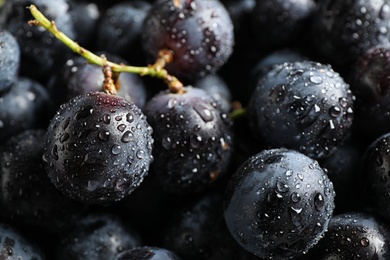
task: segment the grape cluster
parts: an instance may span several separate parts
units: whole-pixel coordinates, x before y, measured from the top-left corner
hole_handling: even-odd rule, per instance
[[[0,0],[0,259],[64,259],[105,260],[146,259],[231,260],[274,259],[279,260],[390,259],[390,152],[390,74],[390,0],[135,0]]]

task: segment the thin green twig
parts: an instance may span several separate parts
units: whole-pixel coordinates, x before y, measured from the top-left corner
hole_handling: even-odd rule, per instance
[[[239,108],[232,110],[229,114],[229,118],[234,121],[236,119],[240,117],[245,116],[246,112],[246,109],[244,108]]]
[[[171,58],[167,58],[167,51],[161,52],[160,59],[156,63],[156,65],[150,65],[146,67],[128,66],[129,65],[117,64],[109,61],[104,58],[99,56],[84,48],[57,29],[54,21],[49,20],[39,11],[35,5],[31,5],[28,7],[35,20],[28,21],[30,25],[42,26],[44,28],[48,31],[67,46],[74,52],[80,55],[86,59],[89,63],[101,66],[110,66],[112,71],[117,73],[124,72],[138,74],[142,76],[146,76],[145,75],[162,79],[167,83],[169,87],[172,92],[180,92],[183,86],[183,84],[175,77],[169,74],[161,65],[162,64],[165,66],[166,63],[170,62]]]

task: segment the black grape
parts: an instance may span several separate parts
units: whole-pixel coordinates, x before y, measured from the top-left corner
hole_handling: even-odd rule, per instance
[[[153,136],[155,141],[153,152],[154,160],[152,164],[152,176],[157,179],[157,183],[165,190],[178,193],[194,193],[206,190],[225,174],[232,151],[232,137],[230,129],[230,121],[225,113],[220,110],[214,99],[203,90],[191,87],[184,87],[184,93],[172,93],[163,90],[147,102],[144,111],[153,130]]]
[[[267,259],[291,259],[305,253],[318,242],[326,231],[335,206],[334,201],[335,194],[332,183],[328,178],[318,162],[296,151],[281,148],[277,149],[265,150],[248,158],[237,170],[230,180],[227,186],[224,201],[224,217],[231,235],[243,248],[259,257]]]
[[[55,186],[68,196],[86,203],[95,203],[105,204],[122,199],[136,189],[148,173],[149,165],[153,158],[151,154],[153,141],[151,136],[152,130],[141,110],[132,103],[120,97],[99,92],[94,92],[78,96],[62,106],[51,121],[46,135],[43,156],[48,174]]]
[[[194,80],[216,71],[225,63],[232,53],[234,44],[234,32],[232,23],[229,14],[223,5],[219,0],[201,1],[203,0],[182,0],[178,1],[166,0],[159,0],[154,2],[148,16],[146,17],[142,35],[142,46],[152,62],[154,62],[158,56],[159,50],[167,50],[171,52],[173,56],[173,61],[166,66],[167,70],[174,75],[183,79]]]
[[[14,37],[8,30],[0,31],[0,92],[1,92],[8,88],[15,82],[19,72],[20,62],[20,48],[18,43],[15,37]]]
[[[313,158],[321,158],[329,156],[344,140],[349,133],[352,124],[354,96],[342,77],[328,65],[306,60],[301,62],[285,63],[275,66],[263,77],[258,80],[256,89],[248,106],[248,114],[251,120],[251,124],[254,135],[264,140],[270,147],[285,147],[297,150]]]

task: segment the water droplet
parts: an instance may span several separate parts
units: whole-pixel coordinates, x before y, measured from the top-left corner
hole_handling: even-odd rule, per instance
[[[110,137],[110,132],[109,132],[105,130],[101,130],[98,134],[98,137],[103,141],[108,141]]]
[[[111,119],[110,115],[106,114],[104,114],[103,117],[103,122],[107,124],[109,124]]]
[[[289,177],[292,176],[293,172],[292,170],[291,170],[287,170],[285,174],[287,174],[285,175]]]
[[[334,118],[338,117],[341,113],[341,109],[337,106],[333,106],[329,108],[329,112],[330,116],[334,117]]]
[[[301,198],[299,194],[295,192],[291,194],[291,198],[290,196],[292,202],[296,203],[300,202]]]
[[[310,81],[313,83],[317,84],[321,84],[323,81],[321,76],[316,76],[314,75],[310,77]]]
[[[289,189],[288,185],[283,182],[279,181],[278,180],[276,184],[277,186],[277,191],[281,193],[284,193],[289,191]]]
[[[369,239],[368,239],[365,237],[364,237],[360,240],[360,244],[364,247],[370,246],[369,245]]]
[[[93,113],[93,107],[89,105],[89,106],[84,107],[79,111],[77,112],[75,117],[76,119],[77,120],[88,117],[89,116]]]
[[[144,151],[140,149],[140,151],[139,149],[136,153],[136,155],[139,159],[143,159],[145,156],[145,152]]]
[[[127,143],[133,141],[133,133],[132,135],[131,131],[126,131],[122,136],[121,140],[123,143]]]
[[[343,108],[344,106],[344,108],[348,106],[348,100],[345,98],[343,97],[339,99],[339,103]]]
[[[116,122],[117,121],[121,121],[122,120],[122,116],[119,116],[119,115],[115,117]]]
[[[73,142],[66,144],[66,149],[69,151],[74,151],[77,147],[78,146],[74,143]]]
[[[190,244],[193,243],[193,237],[189,235],[185,235],[185,236],[184,240],[186,244]]]
[[[127,113],[126,118],[127,122],[132,123],[134,120],[134,115],[131,113]]]
[[[87,186],[87,190],[89,191],[93,191],[97,189],[98,187],[99,189],[100,183],[99,181],[89,180]]]
[[[201,136],[195,135],[191,135],[190,138],[190,146],[195,149],[200,147],[202,144],[203,140]]]
[[[121,150],[121,146],[119,145],[113,145],[111,150],[112,154],[116,155],[120,154]]]
[[[298,214],[300,214],[302,212],[302,208],[298,208],[290,207],[292,210]]]
[[[67,130],[66,129],[68,126],[70,122],[70,118],[69,117],[65,119],[64,122],[62,126],[63,130]]]
[[[172,148],[173,144],[171,138],[168,136],[162,139],[162,146],[166,149],[168,150]]]
[[[298,209],[291,207],[290,206],[288,213],[289,211],[290,219],[295,228],[301,229],[302,227],[302,216],[300,214],[302,210],[303,209]]]
[[[212,113],[210,109],[205,106],[204,104],[200,103],[195,103],[193,107],[194,109],[202,119],[205,123],[212,121],[214,118]]]
[[[177,100],[174,98],[173,98],[169,100],[167,104],[167,106],[169,109],[173,109],[176,105],[177,104]]]
[[[379,15],[382,19],[386,19],[390,17],[390,6],[387,4],[385,4],[381,7]]]
[[[383,156],[378,156],[375,161],[375,164],[378,166],[383,166],[381,165],[385,162],[384,161],[382,157]]]
[[[121,132],[122,132],[126,129],[126,125],[125,124],[121,124],[117,126],[117,129]]]
[[[325,203],[323,197],[321,193],[317,193],[314,198],[314,206],[317,211],[322,211]]]
[[[54,160],[58,160],[59,158],[58,153],[58,149],[57,145],[54,145],[51,150],[51,154]]]
[[[348,237],[342,236],[342,237],[340,241],[341,245],[346,246],[351,242],[351,239]]]
[[[259,223],[256,221],[254,221],[251,225],[251,226],[253,229],[257,229],[259,227]]]
[[[70,135],[68,133],[64,133],[60,138],[60,142],[62,143],[66,141],[70,138]]]

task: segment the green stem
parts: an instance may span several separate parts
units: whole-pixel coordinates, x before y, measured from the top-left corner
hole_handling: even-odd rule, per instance
[[[97,55],[82,47],[59,30],[56,26],[54,21],[50,21],[38,10],[36,6],[30,4],[29,9],[35,20],[29,21],[30,25],[42,26],[59,40],[67,46],[74,52],[80,55],[86,59],[89,63],[101,66],[110,66],[112,71],[117,73],[124,72],[138,74],[142,76],[149,75],[147,76],[156,77],[162,79],[167,83],[171,91],[176,93],[182,91],[183,84],[175,77],[169,74],[165,69],[160,66],[161,62],[160,60],[157,66],[153,65],[149,65],[148,67],[144,67],[130,66],[121,64],[117,64],[109,61]],[[164,52],[164,56],[159,58],[165,58],[166,52]],[[170,58],[168,62],[172,59]]]
[[[239,108],[232,110],[229,114],[229,118],[233,121],[238,118],[244,116],[245,116],[246,113],[246,109],[244,108]]]

